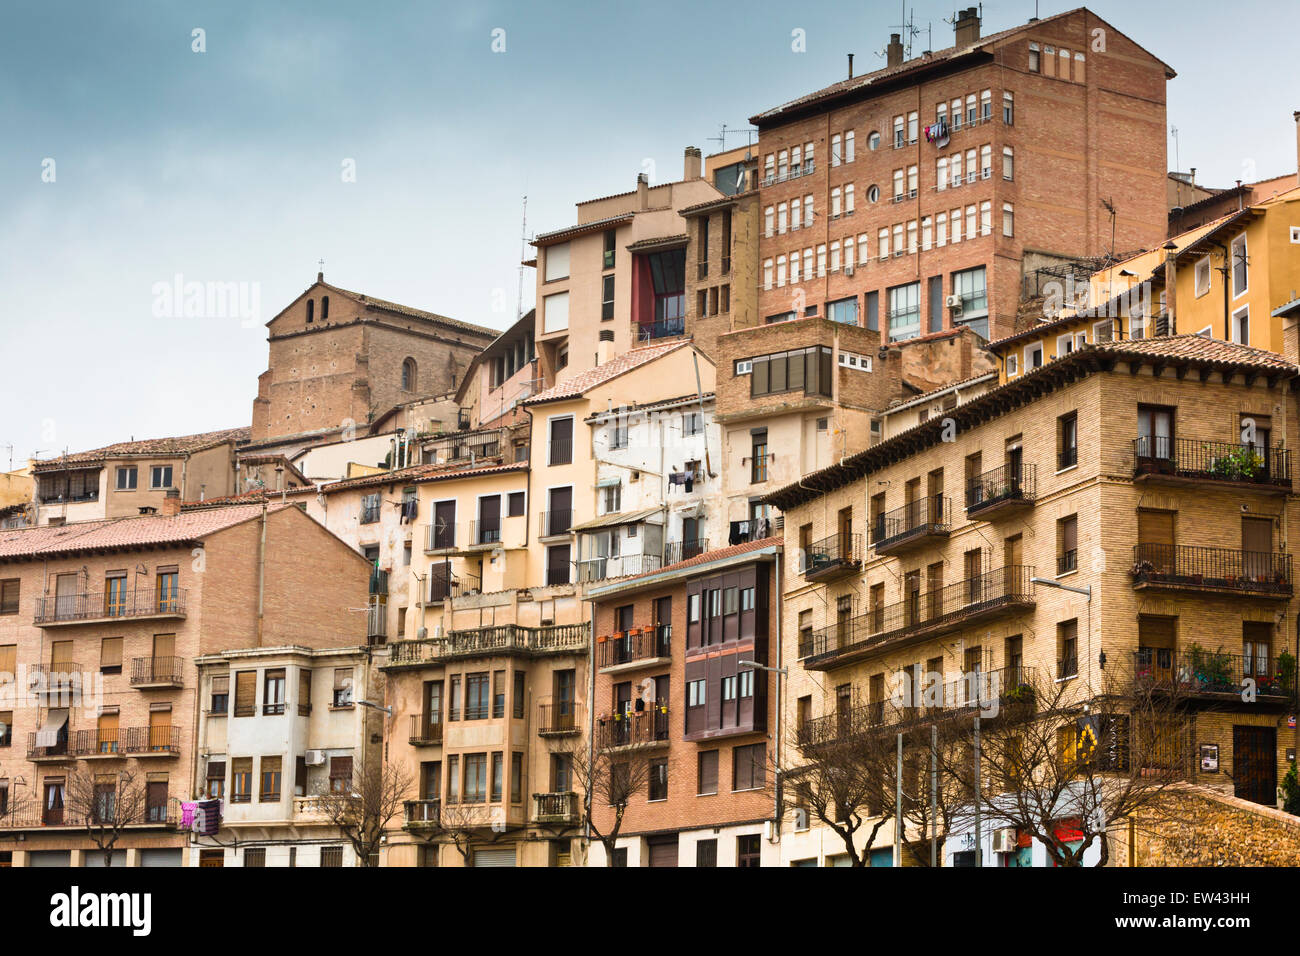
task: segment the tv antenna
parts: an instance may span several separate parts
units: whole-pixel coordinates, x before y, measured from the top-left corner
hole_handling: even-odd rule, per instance
[[[1111,229],[1111,239],[1110,248],[1107,258],[1107,264],[1114,262],[1116,211],[1111,198],[1100,200],[1101,205],[1106,209],[1110,217]]]
[[[915,37],[919,36],[920,30],[915,24],[914,10],[909,12],[904,2],[901,8],[901,17],[902,21],[900,24],[890,25],[890,29],[897,28],[900,32],[904,50],[904,60],[912,58],[912,42]],[[887,56],[887,50],[876,54],[880,56]]]
[[[521,248],[519,259],[516,322],[520,321],[523,315],[522,308],[525,267],[523,263],[526,259],[528,238],[526,208],[527,210],[527,196],[524,195],[522,201]]]
[[[747,140],[746,145],[753,145],[754,130],[750,129],[729,129],[727,124],[723,123],[720,127],[719,135],[712,137],[707,137],[707,141],[711,142],[715,142],[719,144],[719,151],[725,151],[727,147],[726,139],[728,135],[737,135],[744,134]]]

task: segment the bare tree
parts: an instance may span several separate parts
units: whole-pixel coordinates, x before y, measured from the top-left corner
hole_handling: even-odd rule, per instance
[[[336,789],[332,782],[321,785],[317,792],[316,808],[350,843],[363,866],[377,867],[379,850],[387,828],[393,819],[401,813],[412,786],[413,774],[403,765],[368,761],[355,768],[349,787]]]
[[[113,773],[97,774],[83,768],[74,768],[67,775],[65,781],[64,812],[67,818],[83,825],[88,838],[103,855],[104,865],[110,868],[116,846],[127,827],[150,822],[146,779],[134,769],[127,767]]]
[[[506,826],[498,808],[490,809],[479,803],[449,803],[443,802],[439,805],[436,823],[416,830],[417,834],[428,844],[450,843],[461,856],[463,865],[467,867],[472,864],[475,844],[495,842],[508,834],[518,832],[519,826]]]
[[[613,867],[617,841],[628,806],[636,795],[647,790],[650,778],[650,763],[642,756],[596,748],[589,749],[587,744],[578,739],[570,750],[565,751],[570,767],[574,789],[578,792],[581,818],[579,823],[604,846],[607,865]],[[606,807],[612,815],[612,821],[602,825],[597,822],[596,809]]]
[[[916,709],[899,707],[885,700],[830,714],[795,729],[789,741],[789,751],[795,755],[794,765],[777,773],[782,800],[828,827],[840,838],[853,867],[866,867],[881,830],[899,815],[898,733],[903,733],[902,818],[903,843],[917,865],[929,865],[923,842],[906,840],[908,832],[923,838],[935,825],[947,830],[950,787],[940,775],[936,801],[932,792],[930,768],[930,726]]]
[[[1109,862],[1111,829],[1122,822],[1157,819],[1177,810],[1180,783],[1188,777],[1192,758],[1192,722],[1176,680],[1108,677],[1104,691],[1087,698],[1072,692],[1071,682],[1057,682],[1025,674],[1019,692],[1032,698],[1032,706],[1012,708],[981,723],[978,790],[976,786],[973,725],[954,722],[939,752],[942,770],[956,785],[967,817],[977,802],[984,822],[990,829],[1008,827],[1043,843],[1057,866],[1081,866],[1090,847],[1099,847],[1099,866]]]

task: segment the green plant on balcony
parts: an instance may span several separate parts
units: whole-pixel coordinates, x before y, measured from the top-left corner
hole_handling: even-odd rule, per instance
[[[1210,459],[1209,472],[1213,477],[1228,480],[1253,480],[1262,470],[1264,463],[1263,458],[1250,447],[1243,446],[1232,451]]]
[[[1280,693],[1294,693],[1296,689],[1297,663],[1295,656],[1287,651],[1283,651],[1277,657],[1277,681]]]
[[[1282,810],[1293,815],[1300,815],[1300,776],[1297,772],[1297,765],[1295,761],[1291,761],[1289,769],[1282,781],[1280,789],[1282,794],[1283,802]]]
[[[1188,649],[1188,664],[1192,677],[1204,691],[1230,691],[1234,689],[1231,660],[1227,653],[1220,651],[1210,652],[1193,642]]]

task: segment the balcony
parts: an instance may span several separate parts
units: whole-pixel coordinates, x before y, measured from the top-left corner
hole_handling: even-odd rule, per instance
[[[633,628],[626,632],[619,632],[611,636],[597,638],[597,665],[601,673],[618,673],[643,667],[666,664],[671,658],[671,624],[662,624]]]
[[[125,756],[121,731],[92,729],[77,731],[71,735],[68,750],[69,754],[84,759],[104,758],[109,759],[119,759]]]
[[[65,724],[51,739],[44,740],[38,744],[39,733],[28,733],[27,760],[33,762],[59,762],[67,760],[72,755],[70,745],[70,734]]]
[[[369,580],[369,594],[371,597],[380,596],[387,596],[389,592],[389,571],[378,568],[372,568]]]
[[[443,743],[443,725],[440,718],[434,715],[418,714],[411,714],[410,719],[410,732],[408,741],[411,746],[437,746]]]
[[[56,706],[60,703],[67,704],[82,691],[85,685],[81,665],[71,662],[59,661],[48,664],[39,664],[28,666],[28,677],[33,695],[50,706]]]
[[[1133,480],[1163,484],[1248,488],[1270,494],[1287,494],[1292,488],[1289,451],[1279,446],[1258,448],[1229,442],[1216,442],[1160,437],[1143,437],[1132,440]]]
[[[366,610],[367,624],[367,639],[373,642],[377,640],[381,642],[386,638],[387,630],[387,605],[383,603],[371,603]]]
[[[123,619],[183,619],[186,615],[186,601],[187,589],[140,589],[130,593],[92,592],[37,598],[34,624],[44,627],[112,621]]]
[[[1193,645],[1181,651],[1170,648],[1141,647],[1133,654],[1133,676],[1138,685],[1155,691],[1181,697],[1226,703],[1241,701],[1246,679],[1254,680],[1258,703],[1289,704],[1297,690],[1297,673],[1294,659],[1284,661],[1272,658],[1246,657],[1216,651],[1212,652]]]
[[[457,658],[494,656],[499,655],[532,656],[581,653],[586,650],[589,640],[590,625],[586,622],[578,624],[532,627],[510,624],[463,630],[453,630],[441,638],[401,641],[389,646],[389,662],[381,667],[386,670],[417,668]]]
[[[862,536],[857,534],[839,533],[810,544],[804,552],[800,571],[809,582],[830,582],[856,573],[861,570],[862,558]]]
[[[544,512],[539,515],[539,537],[545,538],[550,537],[566,536],[570,534],[573,522],[573,513],[571,508]]]
[[[426,540],[425,549],[426,553],[450,552],[456,550],[456,522],[439,523],[435,521],[426,527]]]
[[[123,752],[139,758],[163,757],[162,758],[179,756],[180,750],[180,728],[172,726],[129,727],[119,732]]]
[[[579,820],[579,805],[578,794],[573,792],[559,792],[555,793],[534,794],[534,822],[540,824],[552,824],[575,825]]]
[[[482,582],[478,576],[464,572],[448,576],[442,565],[436,563],[431,569],[431,578],[429,596],[429,602],[435,604],[445,602],[448,597],[455,598],[478,593]]]
[[[665,566],[694,558],[708,551],[708,540],[703,538],[671,542],[665,546],[663,562]]]
[[[581,706],[577,701],[558,702],[545,702],[538,704],[539,710],[538,735],[544,737],[557,737],[574,735],[582,732]]]
[[[922,498],[902,507],[878,516],[874,524],[872,534],[872,545],[878,555],[895,554],[926,545],[949,536],[951,520],[951,499],[937,496]]]
[[[1023,716],[1034,705],[1033,670],[1019,665],[1010,665],[991,672],[977,672],[931,688],[922,688],[913,703],[891,699],[868,703],[807,721],[796,732],[799,746],[807,748],[850,742],[864,735],[883,730],[894,732],[980,712],[982,719],[993,720],[1003,716]]]
[[[669,721],[668,706],[666,702],[657,702],[652,706],[644,710],[604,716],[598,719],[596,729],[596,748],[607,751],[627,751],[649,749],[669,746]]]
[[[995,515],[1016,512],[1033,506],[1036,495],[1036,466],[1032,464],[1021,464],[1017,466],[1004,466],[981,474],[970,481],[966,489],[966,511],[969,518],[991,519]]]
[[[471,521],[470,528],[469,548],[495,547],[501,543],[501,525],[499,519],[494,521]]]
[[[684,317],[673,318],[640,323],[638,327],[638,338],[640,342],[651,341],[655,339],[683,335],[685,331],[685,321]]]
[[[130,684],[137,689],[170,688],[179,688],[183,686],[184,659],[177,657],[144,657],[132,659]]]
[[[85,814],[79,814],[66,808],[48,809],[36,809],[0,815],[0,830],[15,831],[29,831],[55,829],[85,831],[88,823],[93,827],[99,822]],[[180,801],[173,798],[164,805],[151,805],[139,809],[139,818],[122,824],[123,829],[131,830],[155,828],[179,828],[181,817]]]
[[[421,799],[404,801],[404,827],[408,829],[437,829],[440,825],[440,815],[441,801],[437,799]]]
[[[1182,546],[1146,543],[1134,546],[1132,574],[1134,590],[1170,591],[1231,595],[1245,595],[1282,600],[1290,598],[1293,592],[1291,582],[1291,555],[1285,552],[1257,552],[1206,546]]]
[[[1033,566],[1009,566],[930,592],[913,592],[908,599],[891,605],[882,605],[854,618],[849,618],[813,632],[799,641],[798,654],[807,670],[829,670],[954,631],[970,625],[1020,613],[1034,606]]]
[[[580,582],[594,582],[614,578],[633,576],[659,570],[662,565],[662,560],[658,554],[629,554],[625,555],[589,558],[578,562],[578,578]]]

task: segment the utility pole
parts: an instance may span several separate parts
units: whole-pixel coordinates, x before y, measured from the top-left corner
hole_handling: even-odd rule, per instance
[[[901,846],[903,822],[902,807],[903,796],[902,787],[903,759],[903,735],[900,731],[897,736],[896,783],[896,790],[894,848],[894,864],[897,868],[902,866],[901,855]]]
[[[973,748],[974,760],[974,780],[975,784],[974,807],[975,866],[982,867],[981,818],[980,803],[982,791],[980,752],[980,719],[977,713],[974,719],[974,744]]]

